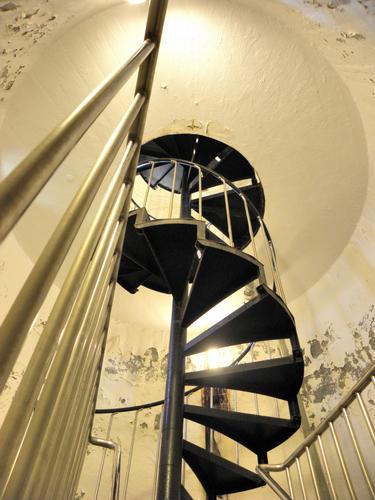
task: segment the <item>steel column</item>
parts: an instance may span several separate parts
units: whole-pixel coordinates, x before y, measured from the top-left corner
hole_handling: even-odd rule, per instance
[[[183,309],[188,290],[188,284],[186,284],[185,292],[181,304],[173,299],[169,349],[167,380],[166,384],[161,447],[157,492],[156,500],[179,500],[181,488],[181,473],[183,426],[184,390],[184,380],[185,364],[184,349],[186,342],[186,335],[187,329],[181,326]],[[180,218],[190,218],[190,198],[188,190],[187,170],[184,168],[181,189]]]

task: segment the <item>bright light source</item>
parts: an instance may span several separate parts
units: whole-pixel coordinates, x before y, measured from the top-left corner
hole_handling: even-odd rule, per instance
[[[130,4],[139,4],[144,3],[147,1],[145,0],[128,0],[126,1]]]
[[[233,359],[233,354],[230,349],[212,349],[207,352],[207,359],[209,368],[217,368],[230,365],[229,364]]]
[[[219,162],[221,161],[221,158],[218,156],[216,156],[215,159],[218,163]]]

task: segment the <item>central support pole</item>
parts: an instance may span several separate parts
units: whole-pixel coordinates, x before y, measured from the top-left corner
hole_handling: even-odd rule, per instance
[[[184,387],[185,360],[184,353],[187,329],[181,327],[183,308],[188,292],[188,283],[186,283],[185,293],[181,303],[173,299],[169,349],[167,379],[166,383],[164,412],[157,493],[157,500],[180,500],[181,494],[181,474],[183,427]],[[183,173],[181,185],[181,195],[180,218],[190,218],[190,199],[188,185],[188,172],[186,168],[180,166],[176,168],[183,168]]]

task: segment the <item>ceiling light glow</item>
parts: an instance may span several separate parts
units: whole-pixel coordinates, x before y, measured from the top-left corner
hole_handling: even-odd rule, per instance
[[[146,2],[146,0],[128,0],[126,1],[130,4],[141,4]]]

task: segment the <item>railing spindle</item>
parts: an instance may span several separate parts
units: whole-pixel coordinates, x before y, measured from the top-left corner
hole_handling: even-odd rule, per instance
[[[375,444],[375,432],[370,417],[366,408],[363,401],[361,394],[357,391],[356,396],[356,397],[360,406],[361,411],[365,421],[370,434],[373,441]]]
[[[290,469],[289,467],[286,467],[286,473],[288,485],[289,493],[292,500],[294,499],[294,494],[292,482],[291,480]]]
[[[198,174],[199,192],[199,220],[201,220],[203,219],[202,210],[202,175],[203,177],[202,171],[200,167],[198,167]]]
[[[256,414],[259,415],[259,409],[258,394],[256,393],[254,393],[254,399]],[[254,360],[253,357],[253,349],[255,344],[253,344],[250,351],[250,360],[252,364]]]
[[[348,472],[347,468],[343,455],[341,447],[338,440],[336,432],[334,426],[332,422],[329,422],[329,426],[330,430],[334,443],[335,447],[340,463],[345,479],[351,498],[354,500],[357,498]]]
[[[132,431],[132,435],[129,450],[127,468],[124,481],[123,500],[125,500],[126,499],[129,481],[132,462],[133,454],[135,439],[137,428],[137,423],[139,411],[138,409],[135,413],[135,414]]]
[[[305,449],[309,466],[309,467],[313,481],[314,488],[317,499],[317,500],[321,500],[321,496],[320,495],[317,481],[315,471],[313,465],[311,456],[310,451],[308,446],[306,446]]]
[[[175,187],[177,168],[177,163],[176,161],[172,162],[174,163],[173,177],[172,184],[171,196],[169,205],[168,216],[169,219],[172,218],[173,205],[174,199]]]
[[[229,199],[228,201],[227,185],[225,181],[226,180],[222,180],[223,184],[223,190],[225,202],[226,215],[228,232],[230,244],[233,248],[234,246],[233,235],[232,230],[232,226],[230,214]]]
[[[155,162],[153,161],[151,161],[151,167],[150,174],[149,178],[145,195],[143,205],[146,210],[147,206],[147,205],[150,188],[152,181],[154,170]]]
[[[253,255],[257,260],[258,258],[257,250],[256,246],[254,232],[248,207],[247,201],[244,195],[242,195],[242,198],[245,210],[248,227],[253,250]]]
[[[301,469],[300,461],[298,457],[296,459],[296,465],[299,479],[301,487],[303,498],[305,500],[307,500],[307,498],[304,481]]]
[[[335,490],[330,471],[328,465],[324,448],[321,437],[319,434],[317,437],[318,444],[321,452],[324,469],[327,475],[328,482],[331,492],[333,499],[336,500],[338,498]]]
[[[375,490],[373,486],[370,478],[360,450],[349,416],[346,408],[343,408],[342,412],[352,441],[360,466],[368,487],[372,496],[375,498]]]
[[[95,500],[97,500],[99,492],[102,475],[103,474],[104,464],[106,456],[106,451],[107,450],[103,449],[101,461],[100,463],[98,476],[96,484],[94,496]],[[114,417],[115,417],[116,413],[112,413],[110,416],[109,422],[108,423],[106,436],[106,440],[109,440],[111,430]]]
[[[138,94],[134,99],[133,103],[109,138],[99,157],[90,171],[81,187],[74,197],[37,261],[1,326],[0,331],[0,391],[3,389],[34,319],[46,296],[63,262],[100,187],[133,122],[139,113],[145,101],[145,97]]]

